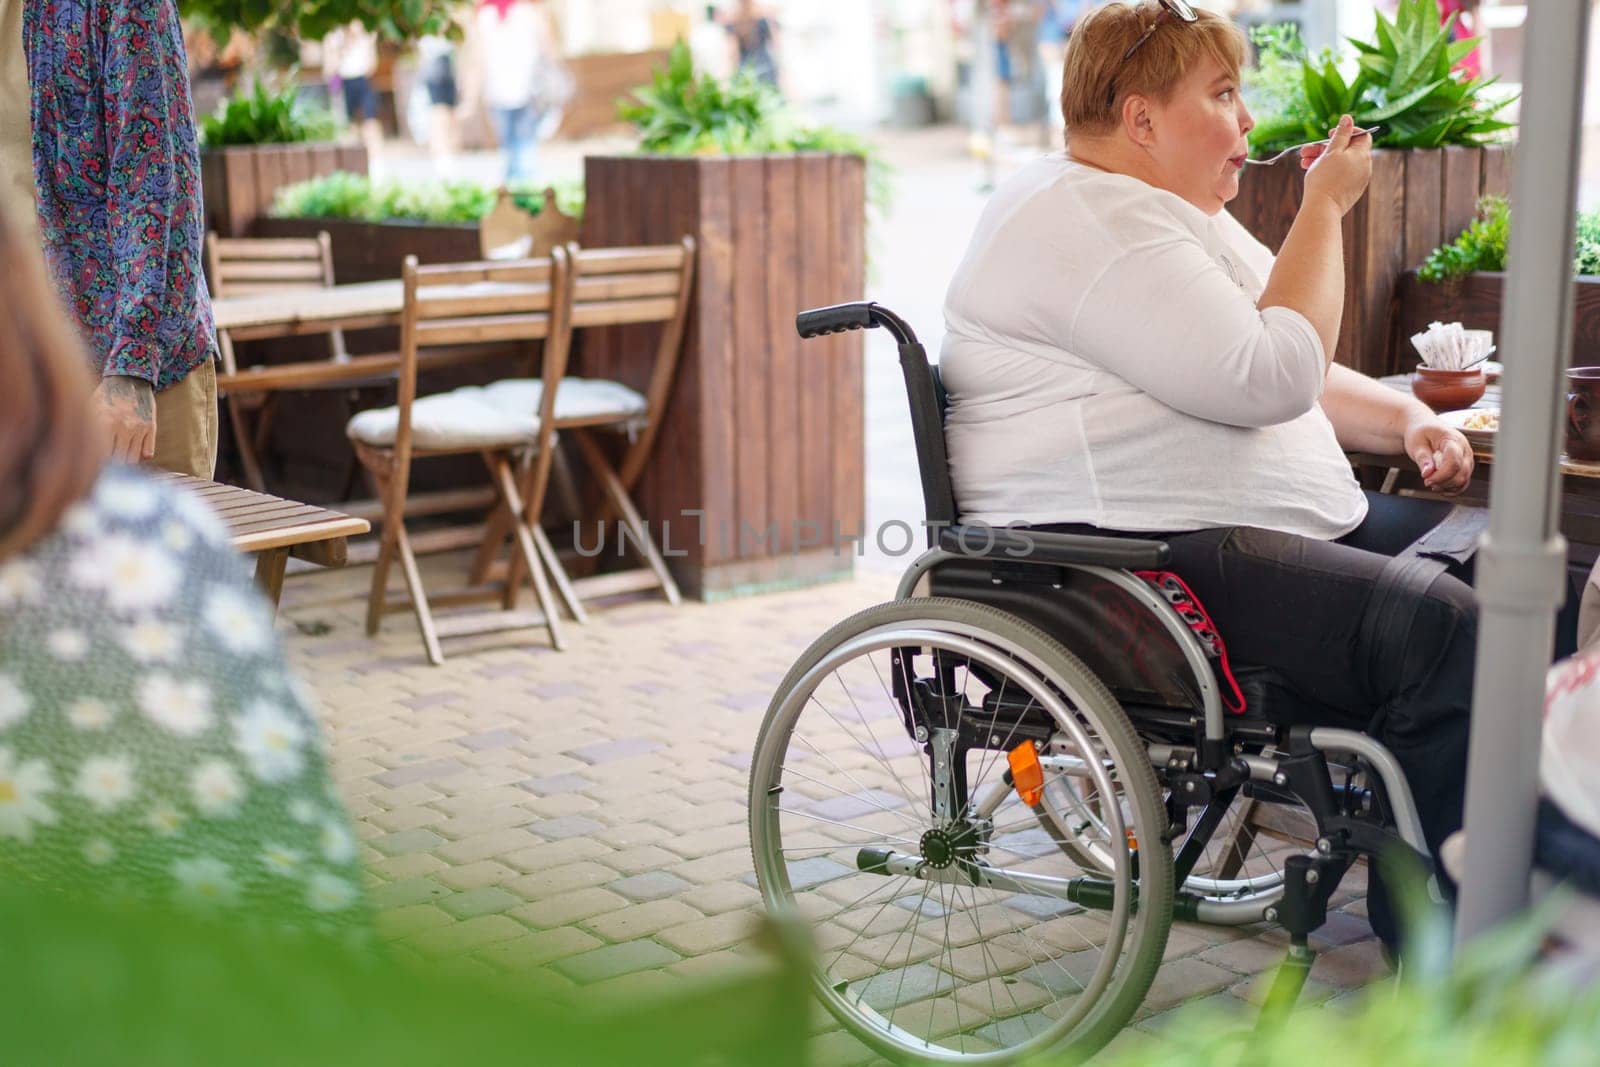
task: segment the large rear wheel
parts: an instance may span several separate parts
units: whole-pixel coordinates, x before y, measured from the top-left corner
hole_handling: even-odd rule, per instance
[[[998,1062],[1065,1047],[1087,1055],[1115,1036],[1139,1006],[1160,961],[1172,917],[1172,853],[1161,841],[1165,818],[1147,750],[1106,688],[1059,643],[1008,614],[966,601],[928,598],[877,605],[836,626],[812,645],[791,670],[772,701],[753,756],[750,790],[752,851],[767,907],[804,917],[815,932],[818,952],[815,989],[828,1010],[877,1051],[899,1058]],[[1058,809],[1086,795],[1117,796],[1086,828],[1082,811]],[[1063,848],[1059,825],[1079,827],[1071,849]],[[1105,870],[1080,861],[1105,857]]]

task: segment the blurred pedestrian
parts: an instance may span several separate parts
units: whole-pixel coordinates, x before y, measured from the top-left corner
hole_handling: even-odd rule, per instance
[[[725,80],[735,69],[734,49],[729,47],[729,33],[721,20],[717,3],[707,3],[697,10],[703,11],[703,17],[695,21],[686,38],[697,71],[708,74],[719,80]]]
[[[546,6],[538,0],[478,0],[475,36],[482,98],[506,157],[506,182],[534,178],[537,143],[542,133],[552,132],[552,116],[558,121],[559,109],[564,103],[562,85],[570,89]]]
[[[428,99],[428,147],[437,168],[448,166],[458,147],[456,111],[460,103],[455,65],[456,61],[456,45],[446,37],[431,35],[420,38],[417,43],[418,75]]]
[[[201,263],[203,224],[199,154],[183,40],[175,0],[30,0],[23,6],[22,37],[30,84],[33,182],[43,249],[59,290],[86,340],[99,381],[91,404],[108,432],[114,457],[130,462],[150,459],[163,468],[209,478],[215,465],[218,419],[214,362],[217,350],[209,295]]]
[[[760,11],[753,0],[739,0],[736,13],[727,23],[728,31],[735,41],[739,69],[747,71],[775,88],[779,88],[779,71],[776,58],[777,25],[775,20]]]
[[[92,378],[37,262],[22,256],[22,239],[0,211],[0,260],[9,270],[0,301],[0,560],[0,881],[146,905],[170,902],[229,923],[278,932],[287,927],[342,938],[368,929],[357,842],[328,772],[323,740],[304,690],[289,670],[268,609],[217,517],[198,496],[147,471],[107,462],[109,438],[87,413]],[[142,0],[118,0],[109,6],[140,16]],[[30,3],[30,14],[52,15],[69,7]]]
[[[1011,123],[1013,115],[1012,90],[1015,79],[1016,58],[1012,45],[1015,19],[1008,0],[989,0],[989,18],[994,41],[995,69],[995,110],[997,131],[1002,130]]]
[[[1037,48],[1046,88],[1046,103],[1045,110],[1050,128],[1057,132],[1064,132],[1063,114],[1060,104],[1066,48],[1073,24],[1090,5],[1090,0],[1040,0],[1040,15],[1037,34]]]
[[[1459,16],[1453,34],[1454,39],[1458,41],[1472,37],[1478,32],[1479,0],[1440,0],[1440,13],[1443,20],[1454,14]],[[1475,48],[1456,63],[1454,70],[1463,72],[1468,78],[1479,78],[1482,73],[1482,62],[1479,48]]]
[[[332,32],[324,40],[324,69],[337,79],[349,121],[356,125],[371,162],[376,163],[382,153],[383,141],[378,92],[374,83],[379,61],[377,36],[356,20]]]

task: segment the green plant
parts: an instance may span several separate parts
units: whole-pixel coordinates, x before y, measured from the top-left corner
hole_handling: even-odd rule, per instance
[[[1311,57],[1293,34],[1269,38],[1262,50],[1262,77],[1279,95],[1263,102],[1258,124],[1248,135],[1253,153],[1268,155],[1302,141],[1322,138],[1343,114],[1350,114],[1359,126],[1382,125],[1375,144],[1380,147],[1430,148],[1448,144],[1481,145],[1514,125],[1495,117],[1515,96],[1492,101],[1484,91],[1498,78],[1468,78],[1452,68],[1478,44],[1477,37],[1454,42],[1455,13],[1441,22],[1437,0],[1401,0],[1393,22],[1377,11],[1374,40],[1346,39],[1356,52],[1356,73],[1347,82],[1337,56],[1327,50]],[[1298,62],[1301,85],[1296,93],[1287,71]]]
[[[729,973],[686,978],[652,1000],[603,986],[579,991],[556,974],[525,969],[490,978],[486,969],[413,965],[377,947],[355,955],[339,946],[102,897],[81,899],[14,880],[0,889],[0,923],[8,966],[0,971],[0,1001],[6,1005],[6,1062],[18,1064],[115,1064],[119,1067],[166,1067],[173,1065],[395,1067],[458,1062],[475,1065],[752,1064],[831,1062],[840,1050],[806,1035],[815,1029],[807,929],[768,922],[757,928],[746,960]],[[1592,1064],[1600,1011],[1600,989],[1573,974],[1535,965],[1551,914],[1542,911],[1508,925],[1448,959],[1449,920],[1436,916],[1414,931],[1404,981],[1381,983],[1350,1004],[1300,1010],[1250,1031],[1209,998],[1168,1023],[1170,1041],[1147,1041],[1101,1055],[1103,1067],[1437,1067]],[[1072,1062],[1040,1056],[1032,1064]]]
[[[1420,280],[1438,283],[1479,271],[1502,271],[1506,268],[1510,227],[1510,204],[1504,197],[1485,197],[1478,203],[1478,217],[1454,240],[1433,250],[1418,271]],[[1574,274],[1579,275],[1600,275],[1600,209],[1580,213],[1575,224]]]
[[[1478,203],[1478,217],[1454,240],[1433,250],[1418,271],[1421,280],[1435,283],[1477,271],[1499,271],[1504,269],[1509,233],[1510,210],[1508,201],[1503,197],[1483,197]]]
[[[725,82],[695,70],[688,46],[680,39],[673,47],[666,67],[654,73],[651,85],[634,90],[631,98],[618,101],[618,115],[638,130],[641,152],[671,155],[745,155],[821,151],[862,156],[868,163],[868,203],[880,214],[888,211],[893,195],[893,171],[872,146],[858,136],[826,126],[807,126],[799,122],[771,86],[742,69]]]
[[[674,155],[735,154],[782,150],[772,147],[786,139],[788,121],[781,98],[771,86],[742,69],[725,81],[695,71],[689,48],[681,40],[673,47],[666,67],[654,73],[651,85],[634,90],[632,99],[619,101],[618,116],[636,126],[642,152]]]
[[[200,140],[208,147],[291,143],[331,139],[337,126],[332,113],[323,108],[306,106],[299,99],[298,89],[292,76],[281,89],[273,89],[260,79],[254,81],[252,88],[240,90],[221,101],[214,112],[201,121]]]
[[[485,217],[496,201],[495,188],[466,180],[407,181],[373,181],[362,175],[339,171],[330,175],[280,188],[269,213],[275,217],[360,219],[369,221],[408,220],[435,223],[473,223]],[[564,213],[581,217],[584,199],[581,180],[554,182],[557,204]],[[510,188],[518,205],[536,215],[542,209],[544,184],[519,183]]]
[[[1499,1067],[1510,1064],[1579,1064],[1593,1061],[1593,1036],[1600,1025],[1600,986],[1575,986],[1572,975],[1537,966],[1540,948],[1563,901],[1557,900],[1484,936],[1450,958],[1451,928],[1449,916],[1415,903],[1418,890],[1414,881],[1406,892],[1410,947],[1403,979],[1372,986],[1349,1004],[1321,1009],[1303,1008],[1248,1030],[1243,1014],[1230,1019],[1212,1000],[1178,1014],[1165,1031],[1174,1041],[1134,1045],[1135,1051],[1105,1059],[1103,1067],[1346,1067],[1375,1063],[1391,1067]]]
[[[452,12],[466,0],[298,0],[290,4],[275,4],[262,0],[180,0],[179,7],[182,16],[196,20],[223,42],[235,27],[252,33],[269,29],[283,29],[307,40],[319,40],[334,29],[354,20],[394,41],[407,41],[424,35],[453,33]]]
[[[1578,275],[1600,275],[1600,210],[1591,210],[1580,214],[1576,222],[1574,271]]]
[[[1306,48],[1295,23],[1254,27],[1249,34],[1257,50],[1257,63],[1243,72],[1243,90],[1258,121],[1249,138],[1252,148],[1270,152],[1277,151],[1276,145],[1298,143],[1303,140],[1305,126],[1316,122],[1316,116],[1306,98],[1304,65],[1307,61]]]
[[[0,975],[6,1018],[5,1063],[16,1065],[114,1064],[118,1067],[168,1067],[193,1064],[243,1067],[414,1067],[459,1063],[482,1067],[610,1067],[617,1064],[791,1064],[808,1031],[809,992],[798,956],[805,946],[776,928],[764,927],[755,939],[762,953],[725,975],[683,980],[667,1000],[590,987],[570,997],[571,981],[521,964],[496,975],[437,964],[418,966],[378,945],[354,954],[338,944],[109,898],[111,893],[85,899],[30,885],[10,872],[0,891],[0,927],[9,966]]]

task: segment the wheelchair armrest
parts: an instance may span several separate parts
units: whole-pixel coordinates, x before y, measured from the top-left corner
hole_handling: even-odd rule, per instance
[[[1152,569],[1165,566],[1170,560],[1170,547],[1163,542],[1035,531],[1003,527],[976,527],[957,524],[940,530],[938,546],[946,551],[971,558],[1046,565],[1087,565],[1129,570]]]

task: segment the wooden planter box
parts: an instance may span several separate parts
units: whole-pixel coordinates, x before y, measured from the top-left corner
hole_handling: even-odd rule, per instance
[[[1484,195],[1510,195],[1513,149],[1500,146],[1483,148],[1452,147],[1430,150],[1376,150],[1373,154],[1373,172],[1368,191],[1344,220],[1346,299],[1336,359],[1373,376],[1397,372],[1407,357],[1392,347],[1397,286],[1404,270],[1419,266],[1435,247],[1456,237],[1473,219],[1477,200]],[[1304,174],[1293,156],[1271,167],[1249,167],[1241,178],[1241,194],[1228,206],[1231,213],[1259,240],[1276,253],[1286,236],[1300,205]]]
[[[864,513],[863,336],[854,332],[802,343],[794,330],[795,313],[805,308],[860,299],[864,288],[865,164],[854,156],[807,154],[742,158],[587,157],[587,199],[582,242],[594,246],[671,243],[690,233],[699,243],[697,276],[684,350],[656,448],[635,495],[686,593],[703,597],[850,574],[854,545],[835,546],[837,538],[860,536]],[[634,327],[590,333],[577,356],[577,373],[614,378],[643,389],[653,356],[654,328]]]
[[[1412,370],[1419,359],[1409,337],[1425,330],[1431,321],[1460,322],[1465,328],[1500,331],[1505,277],[1503,272],[1477,272],[1451,282],[1435,283],[1420,281],[1415,270],[1406,271],[1400,280],[1393,342],[1398,372]],[[1600,365],[1600,277],[1586,276],[1575,279],[1573,343],[1570,366]],[[1500,347],[1493,358],[1502,362],[1515,362],[1517,354],[1505,351],[1503,344],[1497,336]]]
[[[363,146],[326,143],[301,143],[280,145],[232,146],[203,150],[201,154],[203,196],[206,228],[227,237],[250,236],[257,220],[266,216],[279,187],[340,171],[367,174],[367,153]]]

